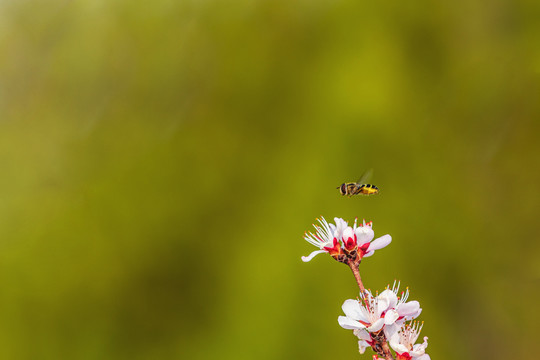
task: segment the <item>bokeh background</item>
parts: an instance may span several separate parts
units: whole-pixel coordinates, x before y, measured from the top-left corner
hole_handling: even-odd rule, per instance
[[[486,359],[533,358],[539,333],[540,249],[538,234],[540,167],[540,2],[527,0],[370,2],[347,0],[206,1],[2,0],[0,4],[0,353],[2,359],[369,359],[372,354],[359,355],[353,334],[337,325],[343,301],[359,294],[349,269],[324,255],[305,265],[299,258],[316,249],[301,238],[318,216],[373,220],[376,235],[392,234],[393,244],[363,262],[361,270],[366,286],[376,291],[399,278],[423,307],[424,335],[430,338],[428,353],[435,359]],[[379,196],[342,198],[336,189],[344,181],[355,181],[368,168],[374,168],[372,182],[382,190]]]

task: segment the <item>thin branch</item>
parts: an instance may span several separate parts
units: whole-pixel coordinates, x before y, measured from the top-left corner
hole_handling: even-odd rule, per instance
[[[352,271],[356,281],[359,287],[361,296],[364,303],[367,308],[369,309],[369,302],[367,301],[366,290],[362,282],[362,280],[359,271],[359,263],[354,262],[350,262],[349,265]]]

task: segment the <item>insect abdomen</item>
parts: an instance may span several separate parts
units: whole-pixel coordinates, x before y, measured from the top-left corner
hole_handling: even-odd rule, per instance
[[[365,195],[371,195],[376,194],[380,191],[379,190],[375,185],[367,184],[362,184],[358,190],[358,193]]]

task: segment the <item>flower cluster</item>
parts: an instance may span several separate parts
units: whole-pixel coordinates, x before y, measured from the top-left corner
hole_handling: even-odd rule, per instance
[[[391,288],[387,288],[379,295],[374,296],[368,290],[362,301],[350,299],[345,301],[342,308],[346,316],[339,316],[338,321],[341,327],[352,330],[359,340],[359,352],[363,354],[366,348],[374,345],[376,340],[380,338],[381,331],[389,341],[390,347],[397,353],[397,359],[404,360],[414,359],[429,360],[429,355],[424,353],[427,346],[427,337],[423,338],[425,343],[414,345],[423,326],[412,320],[418,317],[422,310],[418,301],[407,301],[409,294],[408,289],[398,297],[399,284]]]
[[[318,220],[321,226],[313,224],[315,228],[315,233],[309,232],[304,235],[304,239],[320,249],[313,252],[307,257],[302,257],[303,262],[307,262],[311,260],[317,255],[321,253],[328,253],[337,261],[347,264],[351,262],[359,262],[362,258],[372,256],[374,251],[386,247],[391,241],[391,235],[385,235],[374,240],[374,232],[372,229],[372,222],[366,223],[364,219],[362,224],[358,226],[356,219],[352,228],[347,222],[340,218],[335,218],[335,224],[329,223],[322,217]]]
[[[415,320],[420,314],[422,310],[418,301],[408,301],[409,293],[408,289],[398,295],[399,291],[399,283],[385,289],[382,293],[373,295],[369,290],[365,290],[359,272],[359,266],[362,259],[372,255],[376,250],[386,247],[392,240],[391,235],[384,235],[374,240],[374,233],[372,229],[372,222],[357,225],[357,221],[351,226],[341,218],[335,218],[335,224],[329,223],[321,216],[318,225],[314,225],[315,233],[305,233],[304,239],[319,248],[306,257],[302,257],[303,262],[308,262],[321,253],[327,253],[336,260],[348,265],[351,269],[360,289],[360,298],[346,300],[341,307],[346,316],[339,316],[338,321],[341,327],[351,330],[358,339],[359,351],[362,355],[367,347],[371,347],[376,354],[373,359],[394,359],[390,349],[394,350],[397,360],[430,360],[429,355],[425,353],[427,346],[427,337],[423,337],[423,343],[415,344],[418,338],[423,325]]]

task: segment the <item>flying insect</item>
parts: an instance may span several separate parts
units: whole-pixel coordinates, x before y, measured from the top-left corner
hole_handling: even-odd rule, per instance
[[[371,195],[378,194],[379,190],[377,186],[370,184],[365,183],[371,175],[372,171],[368,170],[357,182],[344,183],[340,186],[336,188],[340,190],[341,195],[350,197],[354,195]]]

